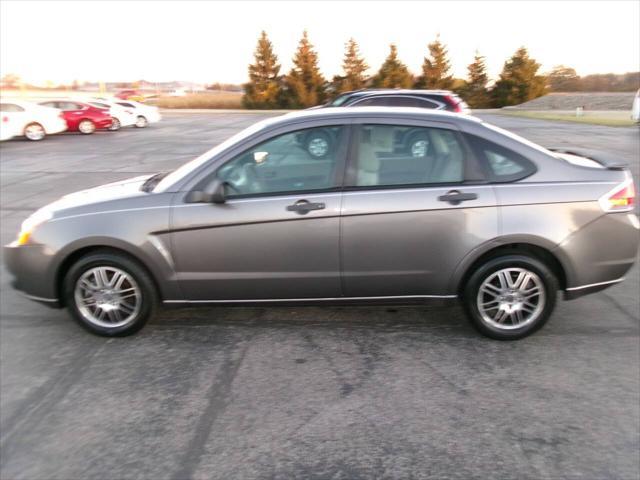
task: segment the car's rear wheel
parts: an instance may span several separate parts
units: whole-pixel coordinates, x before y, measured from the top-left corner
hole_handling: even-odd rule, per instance
[[[317,159],[324,159],[331,152],[332,146],[331,138],[328,133],[321,131],[314,131],[306,138],[306,150],[311,157]]]
[[[95,334],[106,336],[123,336],[132,334],[141,329],[153,313],[157,303],[157,296],[153,281],[144,268],[135,261],[121,254],[107,251],[93,253],[81,258],[70,268],[65,278],[63,288],[64,300],[76,321],[85,328]]]
[[[148,126],[148,121],[146,117],[142,116],[138,116],[136,120],[135,126],[138,128],[144,128]]]
[[[38,123],[34,122],[26,126],[24,131],[24,135],[28,140],[35,141],[39,141],[45,138],[46,132],[43,126]]]
[[[558,280],[550,268],[541,261],[525,255],[508,255],[491,258],[473,272],[464,290],[464,306],[473,325],[484,335],[499,340],[515,340],[530,335],[545,324],[554,309],[558,287]]]
[[[96,127],[93,121],[86,119],[79,121],[78,128],[78,130],[83,134],[91,134],[95,132],[96,128]]]
[[[113,116],[111,125],[109,128],[110,131],[116,131],[120,129],[121,127],[121,122],[115,116],[114,118]]]

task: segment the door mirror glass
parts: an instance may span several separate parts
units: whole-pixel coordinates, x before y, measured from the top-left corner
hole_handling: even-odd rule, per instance
[[[204,190],[194,190],[188,193],[185,199],[186,203],[206,203],[223,204],[226,200],[226,184],[218,179],[214,179]]]

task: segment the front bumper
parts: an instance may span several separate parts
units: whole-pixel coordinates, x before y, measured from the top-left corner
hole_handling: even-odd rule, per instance
[[[13,277],[10,285],[28,298],[55,308],[60,308],[61,304],[56,289],[55,281],[47,273],[49,258],[41,245],[18,245],[14,242],[4,246],[4,261],[7,268]]]

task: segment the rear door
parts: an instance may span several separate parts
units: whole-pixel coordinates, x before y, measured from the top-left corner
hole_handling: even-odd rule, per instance
[[[440,123],[371,121],[355,127],[349,158],[341,221],[344,294],[349,297],[424,296],[452,295],[449,283],[457,264],[476,247],[498,234],[498,218],[493,188],[483,183],[483,175],[462,137],[452,124]],[[422,148],[398,144],[394,139],[412,137],[406,132],[419,132]]]

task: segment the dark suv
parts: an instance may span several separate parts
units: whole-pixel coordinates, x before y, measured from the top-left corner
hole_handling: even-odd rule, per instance
[[[317,108],[363,106],[409,107],[448,111],[456,113],[469,114],[470,110],[467,104],[456,94],[450,91],[444,90],[369,89],[365,89],[343,93],[328,103]],[[331,137],[330,132],[316,131],[311,134],[303,135],[297,140],[313,158],[323,159],[330,154],[335,143],[335,139]],[[393,139],[397,149],[410,154],[414,157],[420,157],[426,155],[426,141],[418,130],[406,132],[403,137]]]

